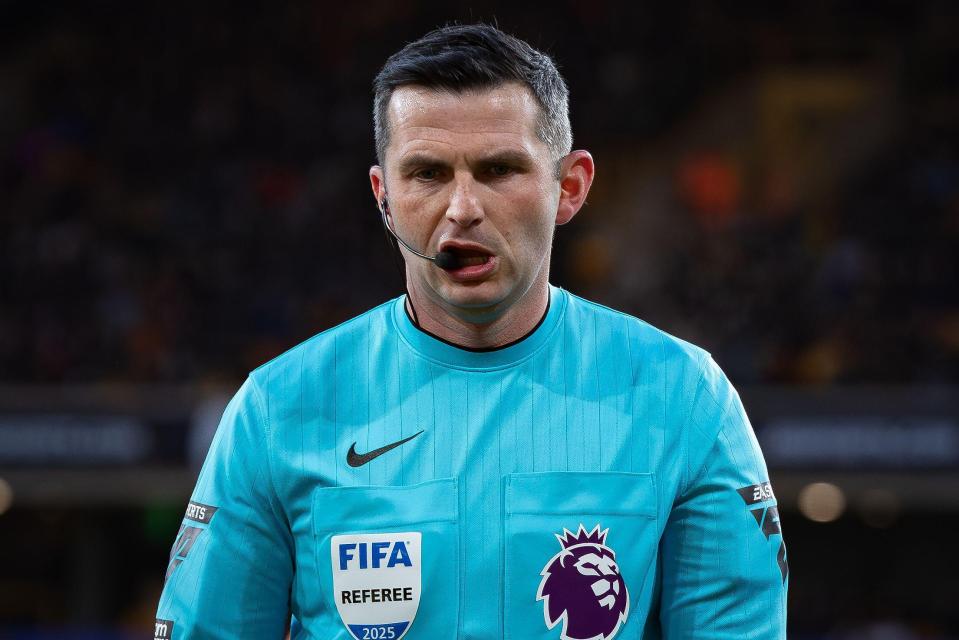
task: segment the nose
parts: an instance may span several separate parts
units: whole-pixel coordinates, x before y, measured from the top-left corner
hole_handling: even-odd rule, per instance
[[[479,224],[484,216],[483,207],[476,195],[469,178],[458,180],[455,184],[446,213],[446,218],[464,229]]]

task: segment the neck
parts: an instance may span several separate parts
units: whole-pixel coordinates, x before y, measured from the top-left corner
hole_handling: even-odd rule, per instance
[[[447,342],[469,349],[490,349],[504,346],[522,339],[538,325],[546,312],[549,302],[548,283],[535,283],[520,299],[504,307],[461,308],[438,304],[408,283],[407,310],[421,329]]]

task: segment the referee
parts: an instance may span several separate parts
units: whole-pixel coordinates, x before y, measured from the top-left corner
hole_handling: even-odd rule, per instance
[[[311,339],[252,372],[225,411],[174,544],[156,620],[155,638],[282,638],[289,623],[292,639],[481,639],[552,640],[784,638],[788,567],[775,498],[759,447],[737,394],[707,353],[623,313],[584,300],[548,283],[554,226],[570,221],[584,204],[595,173],[590,153],[572,149],[567,86],[548,56],[491,26],[479,24],[436,29],[390,57],[375,80],[374,121],[378,162],[369,172],[376,207],[406,261],[406,294]]]

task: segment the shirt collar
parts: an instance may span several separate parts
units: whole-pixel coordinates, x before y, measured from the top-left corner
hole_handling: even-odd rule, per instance
[[[528,358],[545,344],[556,330],[564,314],[567,302],[567,293],[561,289],[550,285],[547,310],[537,326],[522,338],[502,347],[485,350],[477,350],[460,347],[431,334],[415,326],[409,316],[405,308],[405,296],[401,296],[393,301],[392,317],[395,328],[403,341],[413,350],[433,362],[454,368],[484,370],[507,368]]]

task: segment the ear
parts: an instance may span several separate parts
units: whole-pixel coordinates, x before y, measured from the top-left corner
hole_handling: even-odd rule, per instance
[[[386,197],[386,193],[385,176],[383,170],[379,165],[372,165],[369,171],[371,185],[377,208],[381,208]]]
[[[556,225],[564,225],[571,220],[581,208],[585,202],[594,177],[595,171],[593,159],[590,153],[584,150],[576,150],[564,157],[561,162],[560,185],[561,189],[556,218]]]

